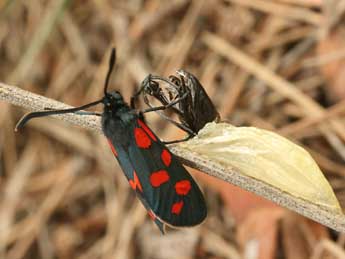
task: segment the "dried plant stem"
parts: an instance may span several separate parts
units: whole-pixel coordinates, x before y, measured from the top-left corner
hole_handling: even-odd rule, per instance
[[[282,17],[292,19],[309,23],[313,25],[320,25],[322,21],[322,17],[321,15],[307,9],[301,8],[299,7],[297,8],[290,5],[283,4],[272,1],[258,0],[226,0],[229,2],[258,10],[264,12],[273,14]]]
[[[26,51],[17,67],[13,71],[8,78],[8,81],[15,83],[20,82],[28,74],[35,59],[41,49],[48,38],[54,27],[56,23],[63,13],[69,2],[68,0],[60,0],[56,1],[53,1],[47,12],[40,23],[41,25],[38,29],[33,36],[29,46]]]
[[[196,154],[184,149],[178,145],[170,146],[171,151],[181,159],[186,164],[194,168],[199,169],[210,175],[236,185],[242,188],[264,197],[280,205],[295,211],[303,215],[334,229],[338,231],[345,232],[345,216],[342,214],[338,214],[318,205],[311,203],[299,198],[295,197],[288,193],[282,191],[277,188],[248,176],[242,175],[235,169],[226,169],[221,165],[200,157]],[[71,107],[51,99],[28,92],[15,87],[0,83],[0,99],[15,105],[23,107],[30,110],[41,110],[47,107],[57,109],[69,108]],[[81,116],[74,114],[66,114],[64,115],[55,115],[60,119],[68,122],[74,125],[83,126],[81,127],[101,133],[99,117],[94,116]]]
[[[292,84],[273,72],[268,68],[264,66],[239,49],[215,34],[204,32],[202,39],[205,44],[219,54],[226,57],[229,61],[234,63],[267,84],[268,87],[297,104],[305,114],[305,116],[312,117],[321,116],[325,113],[325,109],[322,107],[311,98],[300,91]],[[345,160],[345,147],[335,135],[335,133],[345,142],[345,128],[341,122],[336,117],[328,121],[334,132],[330,132],[324,125],[320,125],[320,130],[333,148],[338,152],[341,157]],[[333,141],[337,138],[337,142]]]
[[[19,106],[32,111],[44,110],[45,108],[60,109],[67,109],[73,107],[57,101],[38,95],[29,92],[16,87],[0,83],[0,100],[8,102],[14,105]],[[62,120],[81,127],[101,133],[100,122],[100,118],[96,116],[92,116],[86,115],[80,116],[73,114],[64,114],[60,115],[53,115]]]

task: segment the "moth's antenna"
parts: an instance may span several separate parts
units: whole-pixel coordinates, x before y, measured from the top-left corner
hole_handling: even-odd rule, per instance
[[[15,128],[15,131],[17,131],[23,127],[28,121],[34,118],[47,116],[54,115],[70,113],[74,113],[74,112],[82,110],[92,106],[94,106],[104,101],[103,100],[103,99],[96,101],[82,106],[68,109],[56,110],[41,111],[28,113],[29,114],[24,115],[17,124]]]
[[[15,131],[16,131],[21,128],[30,120],[34,118],[52,115],[62,114],[69,113],[73,113],[80,110],[96,105],[103,102],[104,98],[101,98],[103,99],[78,107],[69,109],[57,110],[42,111],[29,113],[24,116],[18,123],[16,126]],[[109,66],[108,71],[105,82],[104,89],[104,94],[107,95],[107,89],[112,71],[116,60],[116,51],[113,47],[109,61]]]
[[[104,87],[104,94],[106,97],[107,93],[107,90],[111,74],[116,60],[116,50],[117,49],[113,48],[110,56],[109,63],[108,71],[105,82]]]

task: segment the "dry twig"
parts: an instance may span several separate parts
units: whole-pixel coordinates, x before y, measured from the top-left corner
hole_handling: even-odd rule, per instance
[[[253,178],[241,174],[235,169],[231,170],[225,169],[222,165],[206,159],[202,158],[188,150],[183,149],[178,145],[171,146],[171,151],[176,155],[187,165],[194,168],[199,169],[210,175],[236,185],[268,199],[288,208],[338,231],[345,232],[345,216],[342,214],[335,214],[322,207],[309,203],[303,199],[297,198],[274,187]],[[45,107],[57,109],[69,108],[71,107],[66,105],[42,96],[36,95],[18,88],[0,83],[0,99],[31,110],[41,110]],[[94,116],[79,116],[75,114],[66,114],[64,115],[56,115],[61,119],[75,125],[78,125],[97,132],[101,132],[99,119]]]

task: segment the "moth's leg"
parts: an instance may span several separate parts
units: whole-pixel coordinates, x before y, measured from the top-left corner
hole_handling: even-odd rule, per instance
[[[172,102],[168,103],[170,104],[155,107],[151,107],[140,112],[145,113],[146,113],[154,111],[164,110],[169,108],[180,102],[188,96],[188,92],[186,92],[182,97],[178,98]]]
[[[173,144],[177,143],[184,142],[192,138],[193,136],[194,138],[194,134],[192,135],[188,135],[188,136],[184,138],[179,140],[169,141],[163,141],[163,143],[167,145],[169,144]]]

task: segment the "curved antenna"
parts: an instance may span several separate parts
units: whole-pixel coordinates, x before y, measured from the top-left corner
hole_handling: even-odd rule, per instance
[[[102,100],[95,101],[91,103],[83,105],[82,106],[68,109],[56,110],[42,111],[29,113],[23,116],[20,121],[16,124],[15,131],[16,131],[21,128],[30,120],[34,118],[60,114],[73,113],[77,111],[82,110],[87,108],[98,104],[104,102],[104,98],[100,99]],[[116,60],[116,49],[114,48],[113,47],[109,61],[109,66],[108,71],[105,82],[104,89],[104,94],[106,97],[107,93],[107,89],[112,71]]]
[[[108,94],[107,91],[108,86],[111,74],[116,60],[116,50],[117,49],[113,48],[112,49],[109,61],[109,65],[107,74],[104,86],[104,95],[106,96]]]
[[[61,114],[69,113],[73,113],[77,111],[82,110],[87,108],[98,104],[103,102],[103,97],[102,99],[88,104],[82,105],[83,106],[68,109],[56,110],[42,111],[36,112],[32,112],[27,114],[23,116],[17,124],[15,128],[15,131],[19,131],[17,130],[20,129],[30,120],[34,118],[47,116]]]

